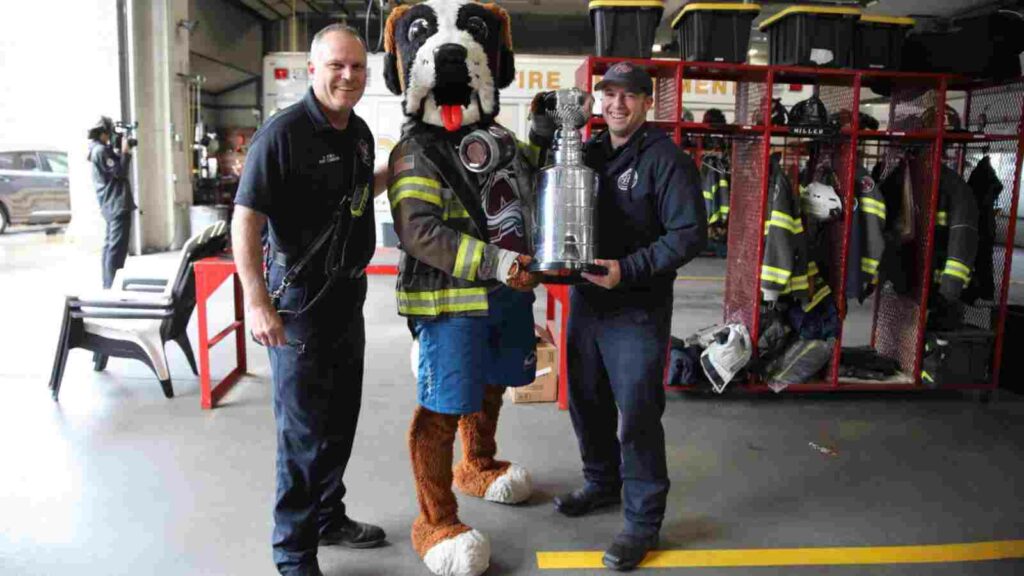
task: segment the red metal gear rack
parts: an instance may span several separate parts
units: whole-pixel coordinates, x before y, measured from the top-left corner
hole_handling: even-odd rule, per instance
[[[759,290],[770,153],[782,151],[784,168],[796,168],[808,139],[792,133],[788,127],[770,125],[772,96],[781,84],[811,84],[830,112],[841,110],[860,111],[862,88],[879,88],[890,93],[887,130],[861,130],[856,112],[834,140],[832,154],[845,206],[853,206],[856,169],[864,157],[890,155],[908,148],[916,153],[911,175],[917,201],[915,255],[911,293],[899,295],[887,287],[875,291],[870,342],[878,351],[899,361],[903,377],[882,383],[845,379],[838,376],[842,331],[824,379],[787,387],[789,391],[873,390],[922,390],[921,369],[934,248],[933,241],[940,169],[944,163],[962,175],[986,153],[1000,154],[993,166],[1005,187],[995,205],[1008,209],[1008,217],[998,219],[994,252],[995,300],[966,308],[970,323],[992,330],[995,336],[990,382],[942,388],[991,390],[998,388],[1024,145],[1024,78],[998,83],[979,82],[954,75],[881,71],[590,57],[576,71],[576,87],[589,91],[610,65],[625,59],[650,70],[655,83],[654,125],[668,132],[680,146],[684,134],[723,134],[732,140],[732,173],[724,322],[743,322],[754,336],[759,333],[761,294]],[[736,82],[735,122],[727,127],[680,121],[685,101],[683,82],[701,80]],[[853,210],[845,210],[842,225],[833,227],[828,238],[830,281],[841,320],[847,317],[846,275]],[[939,113],[937,126],[920,126],[920,111],[930,106],[943,111],[949,92],[965,94],[964,132],[947,131]],[[767,391],[767,385],[752,378],[737,387],[749,391]],[[605,125],[597,116],[584,127],[584,138]],[[702,152],[699,143],[694,151],[698,158]]]

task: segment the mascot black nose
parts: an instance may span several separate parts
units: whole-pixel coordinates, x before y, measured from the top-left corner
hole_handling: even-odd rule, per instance
[[[450,43],[442,45],[435,49],[434,55],[435,57],[435,64],[439,66],[457,64],[464,64],[468,55],[467,49],[461,45]]]

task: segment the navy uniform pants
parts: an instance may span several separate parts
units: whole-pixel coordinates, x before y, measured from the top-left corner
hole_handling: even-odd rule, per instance
[[[288,345],[269,349],[273,383],[273,406],[277,430],[276,501],[274,509],[273,557],[281,574],[305,574],[316,564],[316,554],[320,535],[335,530],[346,517],[344,473],[351,453],[360,409],[365,351],[365,328],[362,310],[368,282],[364,276],[356,279],[340,279],[313,309],[298,317],[283,315]],[[297,310],[317,295],[318,287],[298,285],[290,286],[283,295],[279,306],[280,310]],[[279,264],[271,264],[270,287],[278,286],[283,270]]]
[[[124,266],[128,251],[130,238],[130,231],[132,223],[132,214],[129,210],[105,217],[106,221],[106,233],[102,251],[103,285],[105,289],[112,286],[116,272]]]
[[[626,533],[646,537],[659,532],[664,516],[669,485],[664,434],[661,419],[665,406],[664,378],[672,312],[671,298],[664,305],[652,308],[622,307],[609,311],[598,311],[589,306],[577,290],[571,291],[567,338],[569,409],[582,457],[586,489],[604,492],[622,491]]]

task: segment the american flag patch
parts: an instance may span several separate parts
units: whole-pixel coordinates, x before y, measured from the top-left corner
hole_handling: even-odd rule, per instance
[[[393,168],[393,174],[396,175],[403,172],[414,170],[415,166],[415,157],[412,155],[407,155],[398,159]]]

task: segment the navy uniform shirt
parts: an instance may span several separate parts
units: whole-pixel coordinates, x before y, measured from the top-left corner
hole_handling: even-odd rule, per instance
[[[342,267],[344,271],[360,270],[369,263],[375,248],[375,230],[372,201],[373,192],[374,142],[368,126],[353,111],[345,131],[333,128],[317,103],[311,87],[301,101],[280,111],[261,127],[254,136],[246,159],[235,202],[268,216],[270,242],[273,249],[286,255],[290,263],[301,258],[331,221],[343,198],[351,198],[343,211],[341,236],[349,235]],[[324,245],[308,266],[323,270],[328,247]]]
[[[586,143],[584,155],[584,163],[599,174],[597,215],[598,225],[597,258],[619,260],[622,276],[621,283],[611,290],[590,284],[579,284],[577,288],[588,304],[595,308],[646,307],[671,306],[672,289],[677,269],[694,258],[705,245],[707,219],[700,187],[700,177],[694,163],[663,131],[645,124],[618,150],[611,147],[609,134],[605,132]]]

